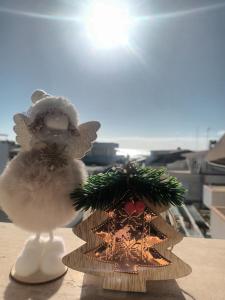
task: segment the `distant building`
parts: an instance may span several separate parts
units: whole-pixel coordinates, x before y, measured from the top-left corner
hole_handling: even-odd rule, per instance
[[[146,159],[146,165],[148,165],[156,167],[161,167],[165,166],[170,163],[172,163],[178,161],[185,161],[185,157],[183,157],[183,154],[189,153],[192,151],[188,150],[183,150],[179,148],[176,150],[155,150],[151,151],[150,157]]]
[[[217,143],[217,141],[215,140],[210,140],[209,143],[209,149],[213,149]]]
[[[225,206],[221,207],[214,207],[214,205],[211,209],[211,218],[210,216],[211,222],[211,237],[214,238],[225,239]]]
[[[225,185],[225,165],[222,163],[225,162],[225,137],[221,137],[223,138],[212,148],[207,151],[201,151],[183,154],[185,161],[181,160],[175,162],[171,164],[166,164],[170,174],[177,177],[181,181],[188,191],[186,197],[187,200],[201,203],[203,198],[203,185]]]
[[[110,165],[116,162],[116,151],[119,146],[117,143],[106,143],[94,142],[92,148],[83,159],[84,163],[88,165]]]
[[[223,186],[213,186],[205,185],[204,187],[203,200],[204,204],[210,209],[210,222],[211,234],[212,238],[220,238],[225,239],[225,185]]]
[[[207,153],[206,160],[212,164],[217,165],[224,166],[225,168],[225,134],[224,134],[221,139],[217,142],[211,150]]]
[[[4,140],[0,140],[0,172],[1,174],[10,158],[11,159],[18,153],[19,145],[18,145],[13,141]]]

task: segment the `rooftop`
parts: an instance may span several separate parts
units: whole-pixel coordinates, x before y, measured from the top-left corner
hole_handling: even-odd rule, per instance
[[[211,190],[211,191],[220,192],[225,192],[225,186],[224,185],[218,186],[220,185],[205,185],[205,188]]]

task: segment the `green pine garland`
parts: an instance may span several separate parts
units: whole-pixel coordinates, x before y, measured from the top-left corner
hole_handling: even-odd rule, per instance
[[[93,210],[97,209],[104,210],[108,208],[131,196],[134,198],[140,199],[144,197],[155,204],[164,205],[170,205],[179,206],[183,204],[185,191],[186,191],[179,181],[174,176],[168,176],[165,169],[155,169],[147,167],[139,167],[129,163],[124,169],[112,169],[105,173],[90,176],[84,186],[75,190],[71,195],[74,207],[78,210],[81,209],[87,210],[90,208]]]

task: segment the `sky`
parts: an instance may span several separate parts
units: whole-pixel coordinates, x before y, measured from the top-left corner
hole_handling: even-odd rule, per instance
[[[80,116],[80,122],[99,120],[102,126],[99,132],[98,141],[118,142],[122,148],[129,148],[147,151],[155,149],[173,149],[179,147],[200,150],[206,148],[208,139],[218,139],[225,131],[225,0],[165,0],[133,0],[127,1],[132,15],[138,20],[129,35],[129,47],[119,47],[112,49],[100,49],[95,47],[88,38],[83,25],[79,20],[84,2],[88,6],[88,1],[64,0],[0,0],[0,133],[6,133],[11,140],[15,137],[13,131],[13,114],[27,110],[31,104],[30,97],[34,89],[43,89],[50,94],[69,98],[75,104]]]

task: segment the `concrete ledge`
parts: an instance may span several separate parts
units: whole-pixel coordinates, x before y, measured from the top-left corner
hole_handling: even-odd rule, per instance
[[[100,278],[87,275],[73,270],[69,270],[65,277],[53,283],[39,286],[25,286],[14,282],[9,279],[10,268],[14,263],[21,249],[28,234],[9,223],[0,223],[0,239],[1,243],[0,252],[0,264],[1,268],[0,277],[0,299],[9,300],[26,300],[30,299],[41,300],[76,300],[80,299],[87,300],[115,300],[126,299],[130,300],[134,299],[145,300],[158,299],[163,300],[186,299],[209,300],[225,300],[225,290],[224,285],[225,281],[225,240],[208,239],[198,238],[184,238],[183,241],[176,245],[173,252],[192,267],[193,272],[189,276],[176,280],[148,282],[148,292],[144,294],[115,292],[102,290]],[[62,236],[65,241],[67,252],[70,252],[83,244],[83,241],[76,237],[69,228],[57,229],[57,234]]]

